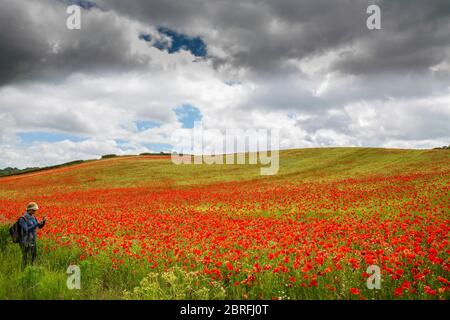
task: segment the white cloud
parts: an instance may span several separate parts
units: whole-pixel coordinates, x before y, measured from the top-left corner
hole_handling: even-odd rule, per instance
[[[432,66],[429,73],[414,73],[386,72],[372,75],[345,73],[335,66],[343,59],[360,54],[371,61],[366,46],[370,39],[325,45],[321,39],[316,50],[312,36],[303,33],[306,26],[300,23],[288,31],[291,21],[268,15],[263,6],[257,10],[246,8],[235,17],[223,16],[226,21],[237,18],[236,25],[224,30],[211,27],[208,18],[186,20],[182,31],[202,34],[207,42],[209,54],[227,61],[218,68],[213,60],[196,59],[189,51],[184,50],[171,54],[151,47],[150,43],[139,39],[139,34],[147,33],[157,38],[155,21],[149,20],[147,25],[129,15],[122,15],[114,11],[89,10],[83,12],[82,32],[66,30],[64,5],[49,5],[50,1],[34,2],[9,0],[8,13],[13,11],[28,32],[18,33],[16,41],[10,45],[29,53],[31,63],[25,69],[31,76],[24,81],[12,80],[0,86],[0,167],[15,166],[19,167],[54,164],[73,160],[94,158],[107,153],[125,154],[152,151],[148,144],[170,144],[172,133],[181,127],[173,108],[188,103],[200,109],[205,128],[227,129],[274,128],[282,129],[280,148],[331,146],[431,147],[449,143],[450,101],[447,78],[448,64],[446,60]],[[17,138],[16,133],[35,131],[62,133],[84,137],[83,141],[34,142],[26,143]],[[138,132],[135,121],[157,121],[161,126]],[[245,28],[263,24],[270,18],[264,34],[249,33]],[[309,45],[307,54],[292,45],[299,38]],[[270,73],[259,73],[251,68],[271,62]],[[292,51],[282,52],[281,61],[272,61],[283,46]],[[217,9],[217,15],[233,8],[226,6]],[[259,51],[252,61],[247,55]],[[209,142],[215,141],[213,137],[206,137]],[[255,19],[246,22],[245,17]]]

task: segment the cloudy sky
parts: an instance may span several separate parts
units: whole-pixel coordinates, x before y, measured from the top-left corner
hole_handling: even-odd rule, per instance
[[[107,153],[127,154],[171,149],[171,133],[181,128],[191,128],[195,120],[202,120],[204,127],[224,130],[228,128],[282,128],[281,148],[336,146],[367,146],[409,148],[427,148],[450,144],[450,1],[446,0],[369,0],[126,0],[0,0],[0,168],[8,166],[20,167],[49,165],[79,159],[91,159]],[[81,6],[81,30],[69,30],[66,26],[67,6],[74,3]],[[381,9],[381,30],[369,30],[366,25],[367,7],[376,3]]]

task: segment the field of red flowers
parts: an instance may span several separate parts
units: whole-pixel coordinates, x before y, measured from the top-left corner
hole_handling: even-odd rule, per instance
[[[135,157],[106,160],[34,174],[0,179],[0,218],[5,222],[14,222],[28,201],[37,201],[41,208],[39,215],[46,215],[49,223],[39,234],[45,244],[41,251],[41,259],[57,247],[79,248],[74,262],[95,261],[99,255],[109,260],[109,268],[131,274],[133,286],[144,278],[142,271],[163,274],[175,269],[207,279],[209,284],[220,288],[225,298],[238,299],[449,299],[450,295],[450,153],[446,151],[397,151],[357,149],[324,149],[281,153],[280,174],[272,177],[257,177],[252,166],[175,166],[167,159]],[[379,266],[381,271],[381,288],[372,290],[367,287],[369,265]],[[140,292],[124,285],[124,290]],[[181,285],[176,290],[192,290]]]

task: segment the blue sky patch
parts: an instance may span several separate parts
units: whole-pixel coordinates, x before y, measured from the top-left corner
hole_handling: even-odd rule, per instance
[[[203,40],[199,37],[191,37],[181,33],[175,31],[165,27],[159,27],[158,31],[161,35],[165,35],[171,39],[171,43],[167,43],[159,40],[154,40],[153,46],[161,50],[167,50],[169,54],[173,53],[178,52],[183,49],[191,52],[194,56],[199,57],[207,57],[207,47]],[[151,35],[147,34],[140,34],[139,39],[149,42],[153,41]]]
[[[91,1],[85,0],[61,0],[68,5],[77,5],[82,8],[86,10],[88,10],[92,8],[98,8],[97,4]]]
[[[122,139],[117,139],[113,140],[117,143],[117,145],[121,146],[125,145],[129,143],[129,141]]]
[[[227,80],[223,82],[227,85],[230,86],[240,85],[242,83],[238,80]]]
[[[143,146],[149,149],[154,152],[171,152],[173,148],[173,146],[169,144],[161,143],[144,143]]]
[[[73,135],[61,133],[56,133],[37,131],[33,132],[18,132],[17,137],[25,143],[29,144],[35,142],[47,142],[52,143],[67,140],[74,142],[80,142],[88,139]]]
[[[139,39],[149,42],[151,42],[152,37],[150,36],[152,35],[146,34],[140,34],[139,37]]]
[[[183,128],[194,128],[194,123],[197,121],[201,121],[202,117],[201,111],[196,107],[189,104],[186,104],[181,106],[174,109],[174,111],[176,115],[178,120],[182,125]]]
[[[143,131],[151,128],[160,127],[161,125],[161,123],[157,121],[147,120],[140,120],[135,122],[136,128],[137,126],[138,131]]]
[[[294,119],[296,116],[296,114],[292,112],[291,112],[287,114],[288,118],[290,119]]]

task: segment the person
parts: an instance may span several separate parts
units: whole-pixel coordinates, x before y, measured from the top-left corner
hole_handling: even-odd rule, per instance
[[[36,229],[39,228],[40,229],[44,227],[46,220],[45,215],[40,223],[34,216],[39,208],[36,202],[30,202],[27,206],[26,211],[23,216],[19,219],[19,223],[22,230],[20,242],[20,246],[22,251],[23,258],[22,265],[25,268],[29,261],[33,264],[35,260],[37,253],[37,246],[36,239],[37,241]]]

